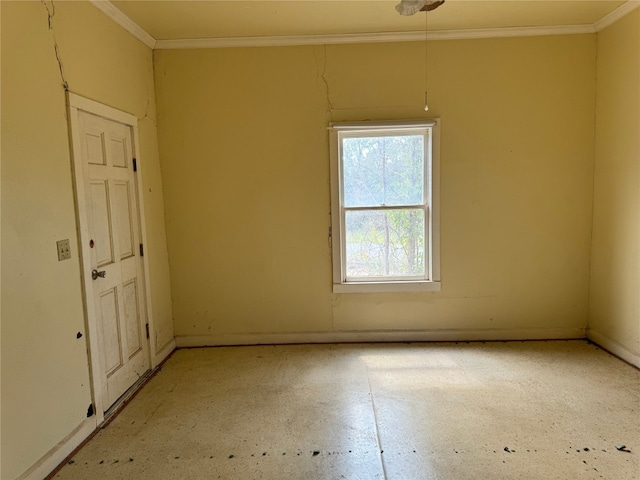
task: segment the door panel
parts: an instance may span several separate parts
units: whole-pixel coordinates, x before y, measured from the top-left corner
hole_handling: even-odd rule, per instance
[[[142,340],[138,308],[138,295],[136,279],[133,279],[123,285],[124,308],[125,316],[125,322],[127,334],[128,356],[129,358],[142,348]]]
[[[102,334],[104,345],[103,353],[105,372],[110,375],[122,365],[122,357],[120,327],[116,287],[102,293],[100,297],[100,306]]]
[[[86,133],[87,151],[87,162],[90,164],[102,165],[106,164],[106,159],[104,141],[104,136],[100,133]]]
[[[92,201],[92,207],[94,232],[93,237],[96,256],[96,265],[99,267],[113,262],[113,246],[111,226],[112,224],[111,218],[108,185],[107,181],[101,180],[96,181],[92,181],[90,187],[90,197]]]
[[[93,309],[98,327],[98,345],[102,364],[100,369],[103,409],[106,410],[149,369],[149,343],[145,333],[146,314],[142,286],[143,282],[142,265],[137,246],[140,242],[139,214],[133,168],[132,132],[130,127],[95,115],[80,111],[78,117],[83,174],[85,184],[87,221],[89,233],[90,265],[84,275],[89,275],[94,268],[104,275],[91,281],[95,305],[88,305],[87,309]]]
[[[128,152],[126,138],[111,138],[112,165],[116,167],[120,167],[127,168],[127,154]]]
[[[129,182],[118,181],[114,182],[115,188],[114,197],[114,201],[116,208],[116,213],[119,235],[120,257],[122,259],[130,257],[134,255],[134,250],[132,226],[132,218],[134,215],[130,199],[130,195]]]

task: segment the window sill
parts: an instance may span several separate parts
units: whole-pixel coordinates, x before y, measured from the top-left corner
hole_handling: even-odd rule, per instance
[[[333,284],[333,293],[371,293],[416,292],[437,291],[441,291],[441,281],[411,281],[409,282],[369,282],[353,283]]]

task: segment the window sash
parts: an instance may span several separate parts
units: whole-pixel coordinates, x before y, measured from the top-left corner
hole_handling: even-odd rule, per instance
[[[329,237],[332,247],[334,292],[338,292],[431,291],[440,289],[439,230],[439,119],[427,120],[391,122],[363,122],[351,124],[335,124],[330,126],[331,178],[332,218],[332,232]],[[381,205],[344,207],[344,182],[342,153],[343,138],[351,138],[397,136],[402,134],[413,135],[419,134],[424,136],[423,204]],[[419,207],[424,210],[424,256],[425,276],[378,276],[356,277],[346,275],[346,236],[345,223],[346,213],[352,211],[400,210]]]
[[[399,207],[357,207],[343,208],[341,214],[341,242],[340,246],[341,252],[341,278],[344,283],[368,283],[414,281],[428,281],[430,278],[430,249],[431,245],[429,231],[430,233],[429,223],[430,224],[429,208],[426,204],[417,206]],[[421,209],[424,213],[424,228],[423,232],[424,244],[424,274],[420,275],[396,275],[364,276],[349,276],[347,273],[347,242],[346,215],[348,211],[378,211],[401,210],[414,210]]]
[[[338,145],[339,196],[340,224],[339,238],[340,242],[340,277],[342,283],[368,283],[414,281],[427,281],[431,278],[430,231],[430,222],[429,209],[431,196],[430,179],[432,143],[431,145],[432,131],[431,125],[423,125],[410,126],[403,124],[398,126],[381,125],[374,128],[358,126],[344,130],[339,130],[337,135]],[[400,136],[423,136],[422,203],[417,204],[413,203],[390,205],[377,205],[348,207],[344,206],[345,179],[344,172],[343,149],[343,140],[350,138],[368,138],[397,137]],[[347,243],[346,216],[348,211],[374,211],[405,210],[410,209],[422,209],[424,213],[424,229],[422,233],[424,240],[424,275],[413,275],[351,276],[347,275]]]

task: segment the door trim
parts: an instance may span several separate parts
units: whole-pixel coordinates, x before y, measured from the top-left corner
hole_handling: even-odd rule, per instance
[[[137,162],[135,178],[139,220],[140,240],[147,247],[147,240],[142,178],[143,164],[141,160],[138,133],[138,120],[136,116],[67,91],[67,103],[72,163],[72,174],[74,181],[74,198],[76,206],[76,217],[78,228],[78,239],[83,293],[85,322],[87,331],[87,340],[92,396],[97,425],[101,424],[104,420],[105,407],[102,403],[103,384],[101,374],[101,359],[98,338],[98,327],[94,307],[94,296],[91,277],[89,271],[91,267],[89,243],[90,237],[87,216],[87,195],[84,184],[78,115],[81,110],[131,127],[133,140],[133,155]],[[149,325],[149,339],[147,339],[150,370],[154,370],[157,364],[155,333],[152,309],[150,300],[151,296],[148,253],[141,257],[142,261],[143,300],[146,314],[146,321]]]

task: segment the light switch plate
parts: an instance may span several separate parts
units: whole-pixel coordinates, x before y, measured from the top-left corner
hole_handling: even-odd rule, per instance
[[[69,239],[67,239],[58,241],[57,242],[58,260],[60,261],[68,259],[72,258],[71,257],[70,246]]]

